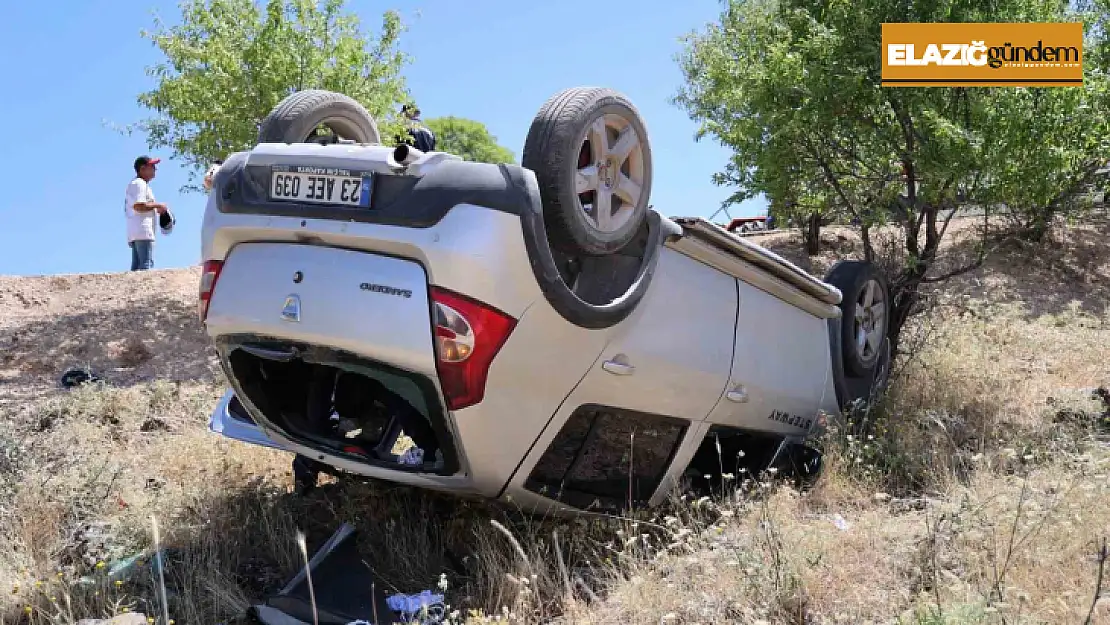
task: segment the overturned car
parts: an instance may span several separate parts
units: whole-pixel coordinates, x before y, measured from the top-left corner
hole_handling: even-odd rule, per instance
[[[522,166],[467,162],[449,154],[382,145],[375,120],[351,98],[326,91],[297,92],[278,105],[261,126],[258,146],[227,158],[214,179],[204,218],[199,313],[232,386],[213,411],[209,428],[230,438],[294,452],[297,482],[310,487],[324,469],[468,495],[510,499],[522,506],[569,509],[657,504],[691,478],[792,465],[813,476],[821,458],[805,442],[824,428],[826,417],[868,397],[886,378],[890,356],[886,322],[887,283],[869,263],[842,261],[821,281],[771,252],[700,218],[667,218],[649,206],[653,170],[649,135],[636,109],[623,95],[605,88],[571,88],[544,103],[527,135]]]

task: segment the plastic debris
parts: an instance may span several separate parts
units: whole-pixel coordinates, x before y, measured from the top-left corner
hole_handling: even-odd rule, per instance
[[[385,595],[380,589],[382,581],[375,576],[365,557],[357,548],[356,531],[352,525],[345,523],[316,552],[305,567],[301,567],[282,589],[259,603],[249,607],[247,616],[268,625],[297,625],[317,623],[321,625],[348,625],[380,615],[380,625],[395,622]],[[313,588],[309,589],[308,576],[310,569]]]
[[[420,619],[421,625],[429,625],[441,623],[444,616],[444,596],[439,594],[433,594],[429,589],[415,595],[396,594],[385,598],[391,610],[400,614],[407,619]]]
[[[112,561],[109,565],[107,571],[107,580],[112,581],[129,581],[137,574],[147,569],[157,575],[158,560],[167,558],[167,550],[161,550],[157,552],[149,551],[143,551],[126,558]],[[77,586],[94,586],[100,582],[93,576],[83,576],[76,581]]]
[[[140,613],[125,613],[110,619],[84,619],[77,622],[77,625],[147,625],[148,621],[146,616]]]
[[[424,452],[420,447],[413,446],[406,450],[401,456],[398,461],[400,464],[414,466],[423,465]]]
[[[310,625],[302,620],[290,616],[281,611],[271,607],[263,605],[258,605],[253,607],[253,615],[256,620],[264,625]]]

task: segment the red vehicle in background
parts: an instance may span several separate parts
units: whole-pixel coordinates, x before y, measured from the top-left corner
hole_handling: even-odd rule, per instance
[[[770,217],[763,216],[757,217],[733,218],[726,227],[726,230],[733,233],[738,232],[743,233],[770,230],[774,228],[773,221]]]

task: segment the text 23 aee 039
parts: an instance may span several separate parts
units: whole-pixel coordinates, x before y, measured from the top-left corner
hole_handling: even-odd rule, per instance
[[[351,206],[366,206],[368,202],[370,181],[369,177],[355,177],[296,172],[282,172],[274,171],[271,176],[270,198],[276,200],[285,200],[324,204],[335,204]]]

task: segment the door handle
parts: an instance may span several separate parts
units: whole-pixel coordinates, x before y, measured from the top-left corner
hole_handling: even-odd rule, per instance
[[[602,368],[611,374],[625,376],[630,375],[635,371],[635,367],[629,364],[614,359],[603,362]]]
[[[748,400],[748,396],[745,389],[742,387],[737,387],[737,388],[726,393],[726,399],[735,403],[746,403]]]

